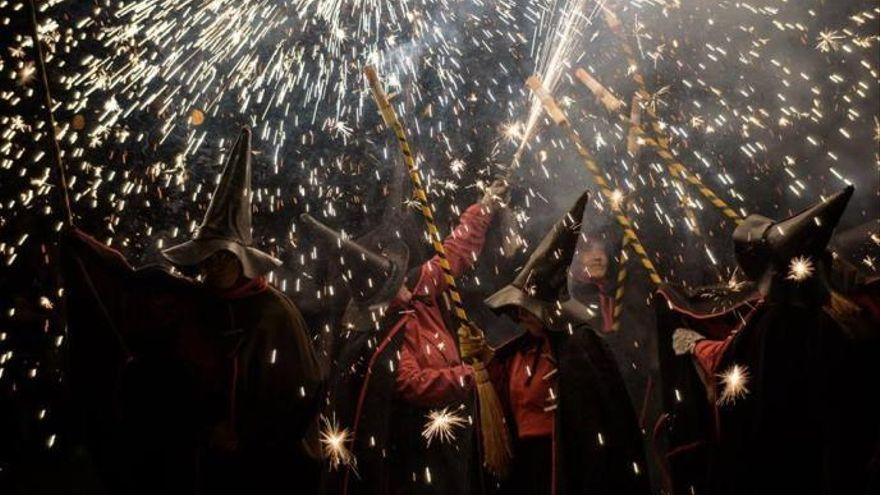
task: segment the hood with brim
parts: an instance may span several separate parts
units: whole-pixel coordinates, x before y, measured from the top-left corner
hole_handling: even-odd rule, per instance
[[[558,313],[559,297],[565,290],[567,281],[568,271],[580,233],[582,219],[589,194],[585,191],[566,214],[558,221],[535,249],[514,281],[484,300],[487,306],[499,313],[512,312],[519,308],[527,310],[546,323],[551,323],[554,314]]]
[[[749,215],[735,230],[733,235],[736,259],[739,266],[751,280],[758,281],[771,268],[781,271],[796,257],[819,257],[825,252],[835,228],[839,222],[854,191],[853,186],[849,186],[826,200],[807,208],[783,221],[775,221],[760,215]]]
[[[192,240],[185,242],[162,251],[162,255],[176,266],[187,267],[197,265],[218,251],[225,250],[234,254],[241,262],[243,275],[248,278],[254,278],[268,272],[282,264],[280,260],[253,247],[251,211],[251,131],[245,127],[241,131],[225,164],[221,178],[212,196],[210,204],[203,220]]]

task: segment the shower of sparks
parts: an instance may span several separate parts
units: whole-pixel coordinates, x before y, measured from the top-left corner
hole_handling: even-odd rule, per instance
[[[663,276],[687,284],[706,279],[703,265],[717,266],[720,281],[736,264],[728,243],[732,227],[688,181],[699,181],[741,214],[796,211],[846,184],[858,185],[846,219],[850,226],[877,219],[880,126],[876,110],[880,96],[880,8],[876,0],[818,1],[717,2],[569,0],[250,0],[127,0],[123,2],[39,1],[39,17],[61,154],[68,171],[72,207],[83,228],[139,265],[157,260],[157,250],[187,239],[197,228],[239,125],[253,128],[255,242],[285,261],[268,279],[304,306],[326,307],[335,289],[313,273],[331,259],[297,229],[297,216],[305,211],[357,237],[382,213],[398,163],[395,144],[380,121],[360,71],[367,63],[376,65],[407,129],[438,218],[451,223],[478,192],[470,186],[518,166],[512,203],[519,245],[526,250],[569,199],[590,186],[570,142],[553,126],[545,126],[541,106],[524,86],[524,79],[537,73],[595,157]],[[27,273],[29,292],[20,298],[1,297],[0,314],[12,321],[0,336],[0,386],[46,390],[57,384],[46,354],[65,344],[60,289],[40,273],[53,263],[51,243],[43,233],[61,230],[54,173],[33,50],[21,0],[0,3],[0,182],[0,266],[18,278]],[[638,134],[638,153],[628,153],[637,74],[649,96],[635,104],[658,114],[641,116],[646,138],[659,138],[684,168],[674,178],[652,144]],[[619,114],[610,116],[572,75],[582,67],[621,102]],[[860,268],[874,275],[880,267],[876,232],[861,240],[871,251],[858,254]],[[345,430],[325,427],[323,443],[346,447]],[[612,210],[600,195],[593,195],[598,223]],[[414,217],[420,203],[403,193],[398,201]],[[611,12],[620,20],[622,37],[612,32],[604,18]],[[391,233],[415,246],[424,238],[402,230]],[[499,274],[489,246],[483,260]],[[482,287],[508,282],[482,276]]]
[[[320,440],[324,457],[328,462],[332,469],[337,469],[341,466],[347,466],[354,467],[356,463],[354,456],[349,449],[349,445],[353,440],[353,436],[347,428],[340,429],[337,423],[333,420],[322,418],[322,428],[320,434]]]
[[[719,405],[732,404],[737,400],[743,398],[749,391],[747,386],[750,376],[747,367],[735,364],[719,375],[722,387],[721,393],[718,399]]]
[[[542,23],[539,27],[547,32],[540,45],[536,71],[548,92],[552,94],[556,89],[563,74],[578,53],[582,53],[586,29],[591,25],[594,18],[604,7],[605,1],[577,0],[560,0],[562,4],[561,8],[551,10],[551,15],[546,16],[546,23]],[[531,103],[529,113],[521,134],[523,139],[519,148],[525,147],[534,130],[543,112],[542,104],[536,96],[531,96]],[[557,0],[553,0],[554,7]]]
[[[434,410],[430,412],[426,416],[427,421],[421,435],[426,441],[427,446],[430,446],[433,440],[437,439],[441,443],[451,443],[455,438],[455,429],[462,427],[467,423],[466,419],[459,415],[454,411],[450,411],[448,407],[441,410]]]
[[[812,276],[814,272],[814,265],[809,257],[799,256],[790,260],[787,279],[798,282],[802,281]]]

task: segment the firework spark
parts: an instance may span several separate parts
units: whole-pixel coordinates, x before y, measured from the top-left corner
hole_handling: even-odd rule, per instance
[[[16,81],[19,86],[28,86],[36,77],[36,68],[32,61],[24,64],[18,72],[16,77]]]
[[[788,274],[786,278],[793,281],[798,282],[805,280],[813,275],[814,271],[815,271],[813,262],[811,261],[809,257],[799,256],[790,260]]]
[[[719,375],[723,389],[718,401],[719,405],[732,404],[737,400],[745,396],[749,391],[747,387],[750,376],[747,367],[735,364]]]
[[[840,50],[841,42],[845,37],[841,35],[835,30],[826,30],[821,32],[817,38],[816,49],[824,53]]]
[[[331,420],[326,418],[322,418],[323,425],[320,435],[320,440],[324,457],[328,462],[332,469],[337,469],[341,466],[349,466],[354,467],[356,463],[354,456],[349,449],[349,445],[353,439],[352,433],[346,428],[340,429],[335,420]]]
[[[441,443],[451,443],[455,438],[455,434],[454,429],[464,426],[467,422],[464,418],[448,408],[440,410],[434,410],[425,416],[427,421],[421,435],[426,440],[427,446],[430,446],[432,441],[436,438]]]

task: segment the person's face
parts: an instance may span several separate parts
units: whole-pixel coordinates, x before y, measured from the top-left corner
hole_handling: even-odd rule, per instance
[[[517,317],[521,325],[532,334],[539,335],[543,332],[544,326],[540,319],[529,311],[523,308],[517,308]]]
[[[198,265],[199,272],[203,276],[204,282],[207,286],[216,289],[228,289],[234,286],[242,274],[241,264],[237,257],[231,252],[226,250],[222,250],[213,254]]]
[[[583,282],[592,279],[602,279],[606,277],[608,266],[608,257],[606,253],[604,244],[600,242],[592,242],[579,252],[577,259],[577,263],[574,272],[575,277]]]

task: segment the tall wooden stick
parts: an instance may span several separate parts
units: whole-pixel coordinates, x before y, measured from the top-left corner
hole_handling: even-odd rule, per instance
[[[686,181],[697,189],[700,193],[707,200],[725,216],[737,225],[742,224],[743,216],[734,210],[696,176],[687,169],[669,150],[669,140],[666,133],[660,125],[656,112],[650,106],[646,106],[646,110],[651,119],[650,127],[654,135],[654,139],[649,141],[657,147],[657,152],[666,163],[669,171],[673,178]],[[602,8],[606,24],[619,41],[628,65],[631,69],[632,79],[638,87],[637,94],[640,99],[647,101],[649,94],[644,77],[638,69],[638,64],[634,50],[623,30],[621,22],[614,12],[607,8]]]
[[[70,204],[69,193],[66,172],[62,160],[52,108],[52,99],[39,34],[37,19],[37,8],[34,0],[26,0],[29,8],[31,33],[34,46],[34,56],[36,60],[39,77],[43,90],[43,97],[44,117],[49,127],[50,148],[57,169],[62,208],[64,212],[67,225],[72,227],[74,224],[72,210]]]

